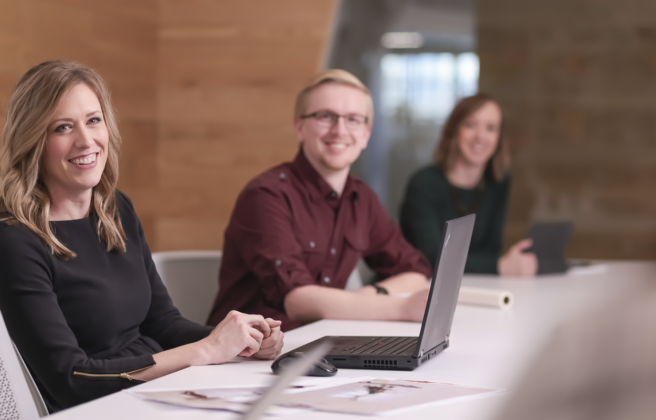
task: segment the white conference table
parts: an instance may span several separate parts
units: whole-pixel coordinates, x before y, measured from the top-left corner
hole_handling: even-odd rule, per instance
[[[415,371],[351,370],[341,369],[337,375],[343,377],[370,377],[424,380],[498,389],[512,390],[524,370],[547,339],[554,327],[579,313],[591,309],[656,277],[656,262],[605,262],[606,270],[602,272],[541,277],[534,279],[518,279],[487,276],[464,276],[463,286],[510,290],[515,296],[515,305],[509,310],[461,305],[457,306],[452,329],[451,347]],[[53,415],[54,420],[77,419],[204,419],[208,418],[237,419],[238,415],[222,411],[190,409],[142,400],[125,392],[120,392]],[[273,379],[270,368],[271,362],[238,358],[229,363],[214,366],[192,367],[136,387],[131,390],[166,390],[207,388],[225,386],[267,384]],[[324,320],[288,332],[285,336],[285,352],[325,335],[389,335],[410,336],[419,334],[420,323],[349,321]],[[492,419],[511,393],[502,393],[476,399],[424,406],[405,414],[417,419],[434,419],[481,420]],[[284,416],[285,419],[362,419],[362,416],[302,411]]]

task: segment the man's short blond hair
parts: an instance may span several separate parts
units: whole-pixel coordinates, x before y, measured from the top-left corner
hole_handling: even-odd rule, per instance
[[[342,85],[349,86],[361,91],[367,95],[368,101],[367,120],[367,124],[370,128],[373,123],[374,112],[373,111],[373,103],[369,89],[354,75],[344,70],[338,69],[328,69],[314,76],[299,93],[296,100],[294,114],[294,119],[298,119],[307,112],[307,100],[310,93],[319,86],[332,83]]]

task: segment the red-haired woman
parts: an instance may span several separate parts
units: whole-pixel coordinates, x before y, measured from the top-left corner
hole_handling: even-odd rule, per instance
[[[534,254],[522,252],[531,246],[531,241],[527,239],[515,244],[501,257],[503,229],[510,186],[510,156],[507,142],[503,132],[503,118],[501,108],[488,94],[478,94],[461,100],[453,110],[444,127],[441,141],[435,155],[434,164],[420,170],[410,180],[401,209],[400,224],[407,240],[422,251],[434,266],[444,222],[464,215],[476,213],[476,220],[465,271],[471,273],[485,273],[515,276],[533,276],[537,271],[537,260]]]

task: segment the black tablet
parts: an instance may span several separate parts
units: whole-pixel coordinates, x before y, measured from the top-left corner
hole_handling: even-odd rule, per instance
[[[533,241],[532,247],[524,251],[535,253],[538,260],[538,274],[545,274],[562,273],[568,270],[568,264],[565,257],[566,248],[573,229],[573,222],[563,221],[561,222],[546,222],[534,223],[529,230],[528,235]]]

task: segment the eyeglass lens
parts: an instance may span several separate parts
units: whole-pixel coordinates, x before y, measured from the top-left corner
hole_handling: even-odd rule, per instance
[[[328,125],[332,126],[337,123],[339,117],[344,118],[345,124],[349,129],[357,129],[361,128],[365,125],[366,121],[366,117],[358,114],[352,114],[340,115],[335,113],[331,111],[320,111],[315,113],[315,119],[323,125]]]

